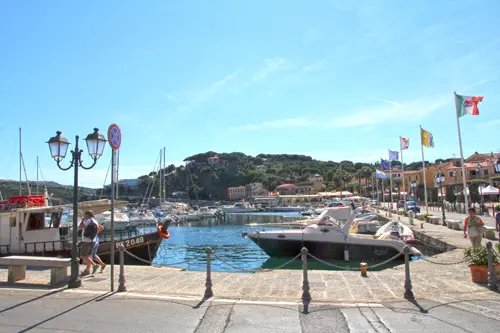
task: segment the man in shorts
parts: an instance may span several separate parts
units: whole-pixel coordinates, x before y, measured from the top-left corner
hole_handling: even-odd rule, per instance
[[[93,212],[89,210],[84,213],[83,219],[79,226],[79,229],[82,230],[82,238],[81,243],[80,256],[83,262],[86,263],[86,269],[81,272],[81,276],[85,276],[90,274],[90,270],[95,264],[92,258],[92,253],[94,245],[96,234],[97,236],[98,224],[94,217]]]

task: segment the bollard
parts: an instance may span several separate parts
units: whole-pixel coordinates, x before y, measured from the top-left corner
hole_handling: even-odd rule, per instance
[[[412,210],[411,209],[408,213],[409,220],[409,224],[412,225],[414,225],[414,214]]]
[[[312,298],[310,292],[309,293],[310,288],[308,278],[308,268],[307,261],[308,251],[305,247],[301,249],[301,256],[303,267],[303,275],[302,290],[303,288],[302,299],[304,301],[310,301]]]
[[[404,290],[405,288],[404,294],[404,298],[409,299],[414,299],[414,295],[412,291],[412,287],[410,273],[410,265],[409,254],[410,250],[409,246],[405,246],[403,251],[404,253],[405,269],[405,273]]]
[[[363,277],[367,277],[367,263],[360,263],[361,272],[361,276]]]
[[[487,249],[488,261],[488,288],[493,291],[499,290],[498,289],[496,278],[496,274],[494,270],[493,255],[492,248],[492,244],[489,240],[486,245]]]
[[[125,284],[126,280],[125,278],[124,265],[124,250],[125,250],[124,246],[120,244],[119,249],[119,263],[120,267],[119,278],[119,285],[117,291],[119,292],[123,292],[127,291]]]
[[[204,295],[205,298],[209,298],[213,296],[212,286],[211,271],[211,257],[210,255],[212,251],[210,247],[207,247],[205,251],[207,256],[207,271],[206,269],[207,274],[205,286],[206,287]]]

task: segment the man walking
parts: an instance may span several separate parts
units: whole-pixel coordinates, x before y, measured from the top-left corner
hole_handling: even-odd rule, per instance
[[[94,217],[93,212],[89,210],[84,213],[83,219],[79,226],[79,230],[83,230],[82,234],[81,251],[80,256],[83,262],[86,263],[86,269],[81,272],[81,276],[85,276],[90,274],[90,268],[96,265],[95,264],[92,259],[92,252],[95,239],[97,235],[98,228],[98,224]]]
[[[100,270],[101,274],[106,266],[106,265],[100,258],[97,253],[98,252],[99,244],[99,238],[98,234],[105,228],[96,221],[98,227],[97,234],[95,238],[95,240],[92,252],[92,258],[95,263],[96,263],[93,267],[92,271],[92,275],[96,273],[99,267],[101,267],[101,272]]]

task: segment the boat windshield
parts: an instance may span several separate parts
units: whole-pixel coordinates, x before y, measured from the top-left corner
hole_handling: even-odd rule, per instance
[[[337,227],[342,228],[343,227],[345,223],[344,221],[340,221],[333,218],[331,216],[325,215],[318,220],[317,225],[320,226],[326,226]]]

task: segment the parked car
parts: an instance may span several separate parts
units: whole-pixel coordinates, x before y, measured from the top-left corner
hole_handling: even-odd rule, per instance
[[[372,200],[371,202],[372,206],[379,206],[379,201],[377,200]]]
[[[407,201],[406,205],[406,209],[405,209],[407,212],[411,210],[412,211],[416,213],[420,213],[420,208],[419,204],[415,201]]]

